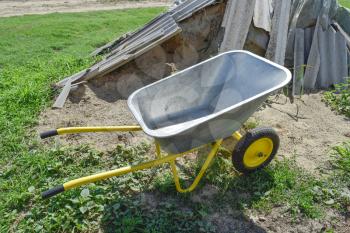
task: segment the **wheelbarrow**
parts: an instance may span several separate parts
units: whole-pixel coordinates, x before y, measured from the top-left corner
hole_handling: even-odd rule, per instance
[[[116,132],[143,131],[148,135],[154,138],[156,151],[156,159],[137,165],[129,166],[73,180],[42,193],[42,198],[47,198],[68,190],[90,183],[133,172],[144,169],[148,169],[169,162],[172,171],[176,188],[181,193],[193,191],[196,187],[214,158],[224,139],[231,137],[238,141],[233,150],[232,155],[233,166],[239,173],[250,173],[263,168],[268,165],[277,153],[279,146],[279,138],[276,132],[271,128],[262,128],[254,129],[243,136],[238,131],[253,113],[260,107],[270,94],[287,85],[291,79],[291,73],[286,68],[246,51],[231,51],[219,55],[200,63],[136,91],[128,99],[128,105],[139,125],[132,126],[84,127],[62,128],[45,132],[40,135],[42,139],[57,135],[93,132]],[[205,145],[210,145],[211,149],[201,169],[191,185],[187,188],[181,187],[176,164],[177,159]],[[161,152],[166,152],[166,156]]]

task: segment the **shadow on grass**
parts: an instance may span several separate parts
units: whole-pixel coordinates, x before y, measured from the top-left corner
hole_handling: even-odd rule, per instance
[[[244,209],[250,208],[262,198],[270,189],[273,182],[269,173],[265,171],[259,171],[258,173],[247,176],[237,176],[227,175],[224,177],[219,175],[214,178],[212,173],[216,171],[217,163],[215,163],[205,179],[201,184],[193,193],[187,194],[180,194],[176,192],[170,172],[163,175],[160,179],[156,180],[153,187],[141,193],[137,193],[131,196],[113,200],[106,205],[101,224],[101,229],[105,232],[255,232],[267,232],[251,220],[246,214]],[[228,183],[230,186],[223,186],[222,183]]]
[[[265,169],[246,176],[238,176],[233,168],[230,156],[230,150],[220,149],[219,153],[209,168],[199,186],[193,193],[185,194],[177,193],[173,182],[173,178],[168,165],[163,165],[156,168],[136,172],[104,181],[67,192],[50,200],[41,200],[34,199],[37,203],[19,225],[19,229],[31,232],[38,227],[51,232],[66,232],[73,228],[79,231],[128,232],[265,232],[254,219],[248,216],[260,214],[259,209],[264,213],[278,205],[282,205],[288,208],[289,213],[301,214],[312,218],[317,217],[318,211],[317,207],[318,199],[322,200],[315,188],[321,189],[321,184],[308,176],[290,160],[276,161]],[[148,144],[141,144],[133,147],[118,146],[107,154],[92,150],[88,147],[80,147],[76,149],[58,150],[53,150],[51,156],[44,153],[41,157],[53,161],[51,173],[42,175],[53,177],[55,183],[59,180],[66,181],[70,174],[78,177],[94,173],[105,168],[117,168],[148,161],[154,152]],[[207,153],[203,150],[195,154],[189,154],[187,159],[177,159],[181,168],[182,186],[187,187],[199,170]],[[50,182],[46,186],[53,187]],[[47,183],[47,178],[42,181]]]

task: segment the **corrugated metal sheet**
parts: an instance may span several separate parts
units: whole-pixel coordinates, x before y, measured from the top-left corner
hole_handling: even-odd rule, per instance
[[[119,47],[119,48],[124,45],[128,43],[129,41],[133,41],[141,36],[145,34],[148,34],[153,31],[160,27],[160,25],[162,25],[164,21],[167,21],[169,17],[169,13],[165,13],[158,16],[148,23],[137,30],[135,32],[126,34],[119,38],[107,44],[100,48],[99,48],[92,53],[92,55],[99,55],[103,53],[108,53]]]
[[[53,106],[53,108],[61,108],[63,107],[66,100],[69,95],[70,92],[72,87],[72,83],[71,80],[68,80],[64,87],[59,96],[56,100]]]
[[[334,22],[333,23],[333,24],[336,28],[337,31],[343,35],[346,41],[348,48],[350,48],[350,35],[345,32],[345,30],[343,30],[343,29],[338,23]]]
[[[336,20],[345,32],[349,35],[350,35],[350,10],[344,7],[339,7],[336,16]]]
[[[291,14],[292,16],[290,25],[291,29],[296,28],[306,28],[315,25],[320,16],[321,18],[321,25],[325,31],[329,24],[329,19],[331,19],[336,15],[338,6],[337,5],[337,0],[294,0],[292,6]]]
[[[89,68],[71,76],[57,83],[57,86],[64,87],[61,94],[53,106],[58,107],[62,107],[69,94],[72,84],[97,77],[99,77],[116,69],[139,56],[145,53],[151,49],[181,32],[181,29],[177,23],[191,16],[198,11],[210,5],[217,3],[217,0],[195,0],[193,1],[187,1],[172,9],[172,10],[157,17],[141,28],[133,33],[127,34],[116,40],[109,43],[93,52],[92,55],[97,55],[103,53],[108,53],[105,59]]]
[[[214,4],[217,3],[217,0],[188,0],[178,6],[174,9],[169,12],[172,15],[176,22],[179,22],[187,18],[188,18],[198,11],[205,8],[206,7]]]
[[[263,29],[268,32],[272,31],[271,30],[272,18],[273,11],[272,0],[259,0],[255,2],[254,13],[253,19],[255,27]]]
[[[151,32],[162,28],[170,16],[177,22],[179,22],[189,17],[194,13],[212,4],[216,3],[216,0],[197,0],[193,1],[186,1],[175,7],[170,11],[155,18],[151,21],[133,33],[125,35],[109,43],[93,52],[92,55],[97,55],[103,52],[110,52],[119,47],[126,46],[130,41],[134,41],[142,36],[146,36]]]
[[[324,31],[329,27],[330,19],[334,18],[336,14],[337,10],[337,0],[294,0],[292,4],[291,13],[291,17],[289,27],[288,41],[287,44],[285,65],[289,67],[293,65],[294,51],[294,46],[295,32],[297,28],[305,28],[309,27],[314,26],[319,19],[321,25]]]
[[[119,55],[127,53],[131,53],[134,51],[138,50],[146,44],[152,43],[161,37],[171,34],[179,29],[178,25],[170,15],[165,14],[159,21],[150,27],[148,27],[136,34],[132,36],[118,45],[107,57],[108,58]]]
[[[302,94],[304,90],[311,90],[323,88],[329,88],[331,85],[340,83],[345,81],[345,77],[349,76],[349,58],[347,52],[348,50],[345,38],[341,32],[335,30],[331,25],[327,30],[323,30],[320,22],[321,18],[317,23],[317,24],[313,34],[313,30],[309,28],[305,29],[296,29],[295,39],[294,56],[294,70],[293,93],[297,95]],[[312,40],[311,49],[309,45],[311,36],[312,35]],[[303,65],[305,68],[305,76],[303,73]]]
[[[109,53],[104,60],[86,70],[80,72],[57,83],[57,85],[62,87],[66,84],[68,80],[73,83],[103,75],[114,69],[118,68],[136,57],[141,55],[168,39],[181,32],[181,29],[177,23],[189,17],[196,12],[204,8],[217,2],[216,0],[195,0],[193,1],[187,1],[181,4],[170,11],[159,16],[138,30],[133,33],[125,35],[122,37],[96,50],[91,54],[95,55],[107,52]]]
[[[181,31],[181,29],[170,14],[166,13],[151,22],[145,27],[133,34],[129,37],[113,47],[109,48],[109,50],[112,50],[105,59],[86,70],[67,78],[63,80],[58,83],[59,86],[64,86],[68,80],[74,82],[91,79],[92,78],[103,75],[108,72],[121,66],[138,56],[148,51],[159,44],[168,39],[172,37]]]
[[[222,26],[225,31],[223,40],[220,48],[220,52],[223,52],[231,50],[238,49],[238,50],[243,49],[249,30],[251,22],[253,17],[255,4],[255,0],[248,0],[244,1],[238,0],[228,0],[228,5],[226,8],[225,14]]]
[[[291,0],[286,0],[282,1],[275,1],[274,15],[272,21],[272,29],[270,35],[270,39],[267,50],[266,54],[266,58],[271,60],[281,65],[285,64],[284,63],[287,44],[289,19],[291,7]]]
[[[318,78],[319,69],[321,64],[321,60],[319,54],[319,48],[318,37],[320,25],[319,27],[319,21],[318,21],[314,30],[313,29],[314,32],[312,36],[312,39],[310,51],[308,55],[307,61],[307,65],[305,70],[304,83],[304,88],[309,90],[314,88],[316,86],[317,76]]]
[[[331,85],[339,83],[344,82],[348,74],[347,52],[346,46],[345,39],[340,33],[335,31],[332,26],[328,30],[324,31],[320,28],[318,36],[319,40],[319,50],[321,62],[320,69],[317,80],[316,84],[316,88],[329,88]]]
[[[305,58],[304,38],[305,36],[304,29],[296,29],[295,36],[296,36],[295,40],[294,53],[294,62],[293,83],[293,93],[298,94],[302,93],[303,91],[303,84],[304,74],[305,62],[304,64]]]
[[[347,59],[348,65],[347,63],[348,67],[348,77],[350,77],[350,49],[347,49],[347,57],[348,61]]]

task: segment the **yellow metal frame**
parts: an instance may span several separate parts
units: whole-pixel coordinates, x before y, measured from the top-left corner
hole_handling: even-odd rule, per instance
[[[88,133],[105,132],[127,132],[138,131],[142,131],[142,128],[139,126],[108,126],[104,127],[77,127],[63,128],[57,129],[57,133],[60,135],[69,134]]]
[[[211,163],[222,143],[224,139],[220,139],[213,143],[211,150],[199,173],[192,183],[189,187],[185,189],[181,187],[180,183],[180,179],[178,173],[176,165],[176,159],[185,155],[193,151],[198,150],[198,148],[192,150],[184,153],[173,155],[168,155],[163,157],[161,153],[161,148],[158,142],[155,140],[156,154],[156,159],[148,162],[133,166],[129,166],[105,172],[81,178],[70,181],[63,184],[64,190],[68,190],[87,184],[99,181],[137,171],[151,168],[162,164],[169,163],[172,171],[176,188],[178,192],[184,193],[193,191],[197,186]],[[140,131],[142,130],[140,126],[115,126],[111,127],[81,127],[65,128],[57,129],[58,135],[78,133],[99,132],[117,132]],[[242,136],[239,132],[235,132],[232,136],[238,141]]]

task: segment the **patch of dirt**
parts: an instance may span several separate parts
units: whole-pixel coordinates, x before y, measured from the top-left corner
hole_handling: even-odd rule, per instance
[[[319,94],[313,94],[309,95],[304,95],[301,99],[297,99],[295,103],[291,104],[287,98],[282,96],[270,98],[270,103],[261,110],[256,112],[252,118],[259,122],[259,125],[274,127],[279,134],[281,141],[279,153],[280,157],[295,158],[299,166],[314,174],[322,174],[327,173],[332,147],[350,139],[346,135],[350,134],[350,121],[341,115],[337,115],[333,112],[321,100],[323,95]],[[138,125],[127,106],[125,98],[111,99],[105,96],[101,100],[101,93],[87,86],[82,86],[79,91],[75,91],[68,101],[63,109],[48,109],[41,114],[38,130],[39,132],[54,128],[77,126],[130,125]],[[142,132],[134,132],[132,133],[108,133],[84,134],[63,136],[56,139],[56,143],[66,145],[73,145],[88,144],[99,150],[106,151],[114,148],[116,144],[121,144],[134,145],[143,141],[150,141],[151,139]]]
[[[261,125],[274,127],[279,134],[281,141],[279,155],[285,156],[290,158],[295,156],[298,165],[310,172],[315,174],[326,173],[329,166],[330,155],[332,147],[350,139],[346,136],[350,131],[350,121],[341,115],[337,115],[329,109],[322,100],[322,94],[311,94],[309,95],[303,95],[300,99],[296,99],[294,104],[290,103],[286,97],[281,96],[270,98],[270,104],[260,111],[257,111],[253,116]]]
[[[229,233],[233,232],[238,233],[244,233],[248,232],[253,233],[265,233],[266,231],[252,221],[248,219],[240,213],[239,212],[235,213],[234,212],[232,216],[232,210],[230,209],[226,209],[221,212],[214,213],[207,216],[207,221],[216,226],[216,232],[219,233]],[[233,215],[238,215],[236,216]]]
[[[325,218],[321,219],[310,219],[300,216],[302,215],[291,216],[287,206],[275,206],[267,215],[254,210],[243,210],[231,208],[229,204],[221,209],[208,209],[208,214],[204,215],[202,219],[216,227],[214,232],[221,233],[245,233],[247,232],[254,233],[317,233],[328,232],[327,230],[334,230],[329,232],[348,233],[350,228],[350,220],[347,216],[339,214],[336,210],[327,209]],[[160,208],[161,203],[172,203],[180,211],[184,211],[191,210],[191,204],[175,197],[170,195],[165,195],[159,191],[141,193],[140,198],[142,207],[151,212]],[[215,196],[217,196],[218,189],[210,185],[207,185],[201,189],[196,189],[190,196],[191,202],[204,205],[215,201]],[[204,191],[208,188],[208,192]]]
[[[138,125],[132,114],[128,108],[126,100],[120,99],[112,103],[98,98],[94,92],[86,86],[81,86],[79,92],[72,92],[76,94],[84,92],[84,96],[79,98],[79,103],[76,103],[76,99],[74,95],[66,102],[65,108],[61,109],[48,109],[41,114],[37,131],[41,132],[55,128],[68,127],[91,126],[111,126]],[[76,145],[87,144],[100,151],[106,151],[114,149],[117,144],[135,145],[144,141],[148,142],[152,139],[142,132],[129,132],[127,133],[94,133],[82,134],[66,135],[55,138],[57,144],[78,146]],[[43,142],[48,142],[52,140],[47,140]]]
[[[219,192],[218,188],[216,186],[210,185],[209,184],[207,185],[201,189],[200,189],[194,193],[193,194],[191,197],[191,201],[195,203],[208,202],[212,201],[212,200]]]
[[[159,0],[131,1],[123,0],[119,1],[107,0],[44,0],[18,0],[6,1],[0,0],[0,17],[18,16],[22,15],[33,14],[45,14],[59,12],[81,12],[103,10],[124,9],[131,8],[154,7],[159,7],[170,6],[173,2],[170,0]]]
[[[268,215],[250,214],[249,219],[256,225],[264,229],[264,232],[274,232],[278,233],[282,232],[289,233],[325,232],[330,229],[334,229],[334,232],[342,233],[349,232],[349,223],[345,217],[337,213],[332,210],[328,210],[325,219],[319,220],[307,219],[300,217],[293,217],[288,214],[285,207],[275,207]],[[261,232],[259,231],[250,231],[253,232]]]

